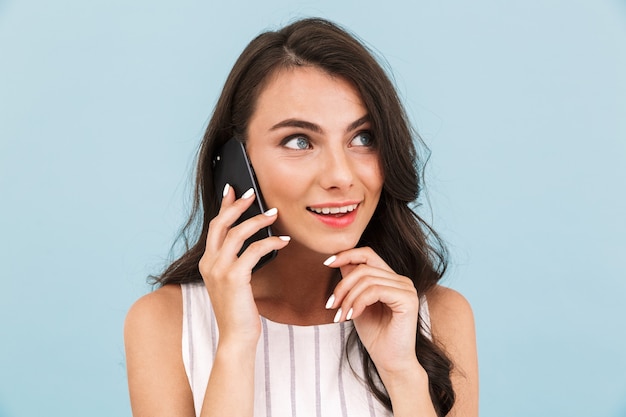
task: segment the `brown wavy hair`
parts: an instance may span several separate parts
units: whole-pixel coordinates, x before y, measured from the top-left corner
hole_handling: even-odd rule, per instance
[[[233,136],[245,139],[249,120],[254,111],[258,96],[272,74],[281,69],[302,66],[312,66],[321,69],[331,75],[350,81],[358,91],[367,109],[385,180],[378,206],[358,245],[369,246],[397,273],[411,278],[419,294],[425,294],[436,285],[446,270],[447,252],[441,240],[434,231],[414,210],[422,189],[423,180],[422,175],[428,149],[412,129],[392,82],[371,51],[346,30],[327,20],[312,18],[297,21],[279,30],[262,33],[247,46],[236,62],[227,79],[203,138],[199,151],[194,198],[191,214],[180,235],[187,251],[159,276],[153,278],[158,285],[202,281],[198,265],[204,251],[209,222],[219,212],[218,199],[212,177],[212,161],[215,150]],[[416,340],[416,356],[428,374],[431,398],[439,416],[445,416],[453,406],[455,397],[450,378],[452,363],[438,345],[420,333]],[[349,340],[359,346],[366,383],[375,396],[388,408],[393,406],[371,359],[354,331]],[[419,317],[420,327],[425,326]]]

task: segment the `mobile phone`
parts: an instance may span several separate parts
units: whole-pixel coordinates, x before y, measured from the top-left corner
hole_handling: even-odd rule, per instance
[[[222,195],[222,191],[227,183],[234,189],[236,198],[240,198],[248,189],[253,188],[255,193],[255,200],[251,205],[233,225],[234,226],[248,219],[266,211],[261,191],[257,183],[255,174],[246,152],[244,144],[235,138],[231,138],[222,147],[218,149],[213,159],[213,173],[215,190],[221,205]],[[238,254],[238,257],[253,242],[263,239],[272,235],[270,227],[265,227],[257,232],[245,241],[241,249]],[[253,269],[253,272],[257,270],[270,261],[276,256],[277,251],[275,250],[263,256]]]

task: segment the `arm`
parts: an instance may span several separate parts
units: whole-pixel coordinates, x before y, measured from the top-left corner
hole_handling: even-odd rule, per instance
[[[257,343],[261,330],[261,324],[250,284],[252,269],[264,254],[285,247],[290,239],[282,237],[271,237],[252,243],[240,257],[236,254],[246,238],[275,221],[277,213],[271,210],[246,221],[235,227],[230,227],[253,202],[252,194],[237,200],[231,188],[226,186],[220,213],[210,222],[205,252],[198,266],[210,296],[220,335],[216,354],[209,379],[201,413],[202,417],[221,416],[245,417],[253,415],[254,393],[254,363]],[[138,417],[180,416],[191,417],[195,415],[193,399],[182,361],[182,298],[179,286],[171,285],[162,288],[140,299],[129,311],[126,322],[125,331],[129,386],[133,416]]]
[[[438,285],[427,296],[431,319],[431,327],[433,338],[444,350],[453,364],[451,380],[456,397],[455,404],[446,417],[478,417],[478,365],[473,314],[470,305],[462,295],[455,291]],[[419,364],[413,368],[406,368],[406,372],[397,372],[392,375],[381,375],[394,406],[394,415],[399,416],[429,415],[435,411],[423,405],[425,400],[430,398],[427,393],[428,387],[428,376]],[[415,399],[422,398],[418,402],[411,399]],[[416,396],[416,388],[420,394]]]
[[[334,258],[327,260],[326,264],[331,267],[340,267],[343,278],[334,290],[333,304],[328,307],[341,307],[337,316],[340,320],[353,318],[355,327],[361,340],[375,365],[392,403],[394,416],[399,417],[436,417],[436,412],[430,396],[428,375],[417,359],[415,352],[419,298],[413,283],[409,278],[398,275],[370,248],[357,248],[340,253]]]
[[[395,417],[410,416],[429,416],[436,417],[437,415],[430,396],[429,387],[428,374],[416,359],[414,366],[407,367],[402,371],[398,371],[390,373],[383,371],[379,373],[391,400]]]
[[[181,349],[182,327],[182,300],[179,286],[166,286],[139,299],[131,308],[126,318],[124,333],[129,390],[133,417],[148,417],[170,416],[195,417],[192,395],[183,366]]]
[[[244,345],[234,343],[230,344],[219,342],[216,354],[204,399],[201,416],[205,417],[214,416],[253,416],[254,380],[254,375],[256,344]]]
[[[441,286],[437,287],[427,294],[431,318],[431,325],[434,341],[442,346],[453,363],[453,368],[451,378],[456,397],[455,404],[447,416],[451,417],[477,417],[479,413],[478,402],[478,363],[474,319],[470,305],[462,295],[455,291]]]
[[[284,237],[270,237],[254,242],[239,256],[236,255],[246,239],[262,228],[270,225],[277,219],[277,209],[270,210],[245,221],[235,227],[231,227],[253,201],[253,194],[247,193],[235,202],[235,192],[227,185],[225,189],[220,212],[210,223],[205,252],[199,263],[199,269],[209,294],[219,330],[219,341],[204,400],[201,415],[205,417],[216,416],[252,416],[254,404],[254,376],[256,349],[261,332],[261,323],[251,287],[251,271],[261,257],[273,250],[278,250],[287,245],[289,239]]]
[[[125,340],[128,381],[133,417],[195,417],[193,398],[182,360],[182,320],[183,316],[181,291],[179,285],[168,285],[143,297],[132,306],[127,316],[125,326]],[[252,416],[254,386],[253,381],[256,344],[229,343],[220,341],[210,376],[201,416]]]
[[[358,248],[343,252],[327,261],[328,266],[341,268],[343,279],[335,289],[331,308],[341,307],[338,319],[353,319],[359,336],[369,353],[390,396],[395,416],[437,416],[429,392],[428,375],[415,356],[415,344],[419,298],[412,282],[407,278],[396,274],[371,248]],[[438,286],[427,295],[431,316],[431,324],[434,340],[441,345],[453,363],[454,368],[451,378],[457,401],[448,416],[457,417],[474,417],[478,415],[478,377],[473,317],[471,309],[466,300],[455,291]]]

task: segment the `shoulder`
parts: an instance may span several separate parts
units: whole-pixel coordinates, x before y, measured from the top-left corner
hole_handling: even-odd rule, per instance
[[[473,313],[470,304],[464,296],[458,292],[452,289],[443,286],[437,285],[426,294],[430,313],[433,322],[433,327],[446,328],[450,326],[473,324]]]
[[[450,416],[478,416],[478,364],[474,317],[471,306],[465,297],[455,290],[441,286],[437,286],[427,293],[427,297],[431,321],[431,329],[434,341],[444,350],[453,364],[453,369],[451,377],[457,399],[455,405],[451,411]]]
[[[193,402],[183,363],[181,346],[183,313],[181,287],[177,285],[167,285],[142,297],[133,304],[126,317],[124,332],[128,381],[132,409],[135,416],[160,416],[170,415],[193,416]]]
[[[475,326],[473,312],[470,304],[464,296],[455,290],[445,287],[437,285],[426,294],[431,322],[431,329],[434,339],[450,354],[454,356],[459,350],[463,351],[472,348],[475,344]]]
[[[128,333],[128,330],[137,330],[148,327],[157,326],[171,326],[181,321],[182,313],[182,302],[181,287],[178,285],[166,285],[140,298],[132,305],[127,314],[125,324],[125,332]]]
[[[175,349],[179,346],[182,335],[182,317],[183,311],[181,289],[180,285],[166,285],[140,298],[132,305],[127,314],[124,327],[124,336],[127,353],[131,355],[136,349],[141,354],[146,354],[149,350],[157,347]],[[163,353],[155,350],[155,354]]]

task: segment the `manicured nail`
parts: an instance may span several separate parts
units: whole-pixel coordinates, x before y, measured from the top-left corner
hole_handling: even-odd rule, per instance
[[[247,199],[251,197],[254,193],[254,189],[252,188],[251,188],[245,192],[241,197],[243,199]]]
[[[330,309],[333,305],[334,304],[335,298],[334,294],[332,294],[327,301],[327,302],[325,306],[326,309]]]
[[[227,184],[225,184],[223,191],[223,197],[227,197],[225,196],[227,195],[230,188],[230,186],[227,182]]]
[[[351,320],[353,313],[353,308],[350,308],[346,316],[346,320]]]
[[[285,241],[290,241],[291,239],[291,237],[289,236],[278,236],[280,240]]]
[[[336,256],[334,255],[331,256],[322,263],[326,266],[329,266],[331,264],[336,260]]]
[[[273,216],[277,214],[277,208],[272,208],[264,212],[264,215],[269,217]]]
[[[339,322],[340,319],[342,314],[342,310],[343,309],[339,308],[333,320],[334,324],[335,323]]]

